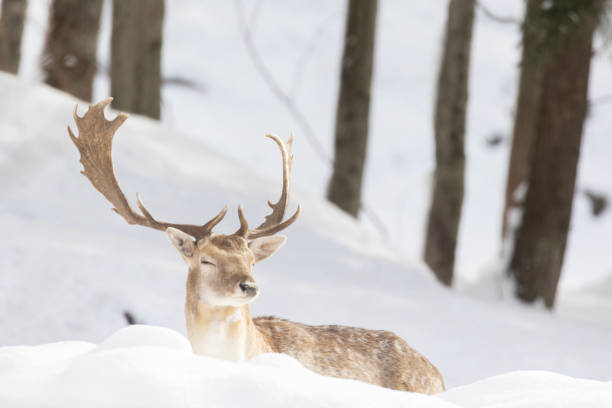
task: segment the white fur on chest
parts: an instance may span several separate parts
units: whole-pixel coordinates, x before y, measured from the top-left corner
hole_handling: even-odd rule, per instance
[[[240,318],[239,312],[237,312],[222,320],[213,320],[204,324],[200,323],[194,318],[188,326],[188,336],[193,348],[194,353],[213,357],[226,360],[238,361],[242,361],[246,359],[246,330],[242,328],[236,329],[236,323]]]

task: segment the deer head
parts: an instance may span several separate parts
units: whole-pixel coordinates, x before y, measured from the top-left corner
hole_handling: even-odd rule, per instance
[[[201,225],[167,223],[155,219],[145,207],[137,194],[137,203],[141,215],[132,209],[120,188],[115,176],[112,160],[112,143],[115,132],[127,118],[127,114],[119,113],[115,119],[108,121],[104,115],[104,109],[113,99],[109,98],[89,107],[83,118],[78,116],[76,105],[73,114],[79,133],[77,138],[68,126],[69,135],[79,151],[84,169],[81,173],[87,177],[95,188],[114,206],[113,210],[129,223],[164,231],[189,267],[188,287],[197,298],[213,306],[241,306],[254,300],[258,293],[258,288],[252,276],[252,265],[271,256],[284,244],[286,237],[276,234],[293,223],[300,215],[300,205],[291,217],[283,221],[289,198],[289,178],[293,158],[291,153],[292,137],[286,144],[276,135],[265,135],[275,141],[281,151],[283,167],[283,183],[281,195],[277,203],[267,202],[272,211],[256,229],[250,229],[242,208],[238,207],[240,227],[235,233],[228,235],[216,234],[211,231],[223,218],[227,211],[227,206],[209,221]]]
[[[267,258],[273,254],[285,243],[286,237],[281,235],[276,235],[258,238],[249,241],[243,236],[235,234],[230,235],[212,234],[195,242],[186,233],[171,227],[166,231],[169,238],[189,266],[188,288],[191,296],[197,296],[190,303],[196,304],[203,301],[212,306],[241,306],[250,302],[258,296],[258,287],[252,275],[252,271],[254,264]]]

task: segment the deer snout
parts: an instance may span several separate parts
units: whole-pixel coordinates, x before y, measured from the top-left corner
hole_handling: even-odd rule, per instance
[[[244,294],[250,297],[253,297],[257,295],[258,291],[258,286],[252,281],[247,281],[239,283],[239,287],[243,293]]]

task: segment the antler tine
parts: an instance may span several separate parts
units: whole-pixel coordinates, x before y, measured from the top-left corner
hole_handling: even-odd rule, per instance
[[[228,210],[228,206],[224,206],[224,208],[212,219],[203,225],[202,228],[205,230],[210,231],[223,219],[226,214]]]
[[[249,230],[248,229],[248,222],[244,214],[243,210],[242,205],[238,205],[238,214],[240,222],[240,226],[238,230],[234,233],[235,235],[246,236]]]
[[[254,239],[275,234],[285,229],[297,220],[301,212],[301,206],[298,204],[297,208],[294,214],[289,218],[283,222],[272,226],[266,229],[261,229],[249,230],[247,235],[249,239]]]
[[[270,201],[267,202],[273,212],[265,217],[265,221],[254,230],[249,230],[246,221],[242,222],[244,215],[241,208],[239,208],[239,217],[241,217],[241,227],[236,233],[242,232],[241,235],[245,236],[249,239],[253,239],[274,234],[286,228],[294,222],[299,216],[301,209],[299,205],[296,211],[290,218],[283,222],[283,220],[289,201],[290,173],[293,160],[292,151],[293,135],[292,133],[287,143],[283,142],[281,138],[273,134],[266,134],[267,137],[275,141],[281,151],[283,168],[283,183],[281,195],[278,201],[274,204]],[[246,232],[243,232],[245,226],[246,224]]]
[[[137,205],[144,216],[152,226],[157,229],[164,230],[168,227],[171,226],[180,230],[192,236],[197,240],[203,238],[208,235],[217,224],[223,219],[227,212],[228,208],[226,206],[213,218],[202,226],[183,224],[172,224],[160,222],[153,218],[142,202],[139,194],[137,192]]]
[[[89,179],[93,186],[114,206],[113,210],[125,219],[128,224],[135,224],[159,230],[166,230],[169,226],[178,229],[193,237],[197,240],[210,234],[213,227],[221,221],[227,212],[227,207],[221,210],[219,214],[202,226],[187,224],[176,224],[157,221],[144,206],[138,194],[137,203],[142,215],[133,211],[119,186],[115,176],[112,160],[112,144],[115,133],[127,118],[127,114],[119,113],[115,119],[109,121],[105,118],[104,110],[111,102],[113,98],[108,98],[94,105],[91,105],[83,117],[78,116],[76,105],[73,114],[79,134],[77,138],[68,125],[68,132],[71,139],[79,151],[81,157],[80,161],[83,165],[82,174]]]

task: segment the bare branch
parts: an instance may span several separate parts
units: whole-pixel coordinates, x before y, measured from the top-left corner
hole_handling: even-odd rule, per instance
[[[321,160],[327,163],[332,164],[332,159],[315,135],[313,130],[304,115],[291,98],[282,88],[277,82],[274,77],[265,65],[255,48],[249,27],[245,25],[243,5],[241,0],[235,0],[237,11],[239,26],[247,51],[256,69],[273,94],[286,106],[290,113],[298,123],[307,139]]]
[[[500,16],[491,11],[488,7],[484,5],[482,1],[477,1],[477,5],[482,11],[484,15],[490,19],[503,24],[507,24],[520,25],[521,21],[518,19],[512,17],[508,17]]]
[[[315,45],[333,20],[337,18],[341,13],[340,11],[336,10],[323,19],[317,26],[302,52],[299,58],[293,73],[289,94],[295,99],[303,74],[304,68],[309,58],[315,50]]]
[[[253,42],[251,26],[246,24],[245,11],[241,0],[235,0],[235,5],[239,28],[247,51],[257,71],[276,98],[282,102],[296,121],[317,155],[319,159],[328,165],[333,165],[333,159],[317,138],[312,127],[302,112],[293,100],[289,93],[284,91],[262,60]],[[387,230],[380,217],[375,214],[374,210],[362,201],[362,212],[369,219],[385,240],[389,235]],[[250,16],[249,23],[254,24],[260,11],[261,2],[258,2]],[[296,79],[299,74],[298,68],[294,73],[292,90],[295,91],[296,85]],[[300,60],[306,59],[311,50],[304,51]],[[330,16],[323,21],[326,23],[334,16]],[[313,37],[313,41],[321,33],[317,32]]]

